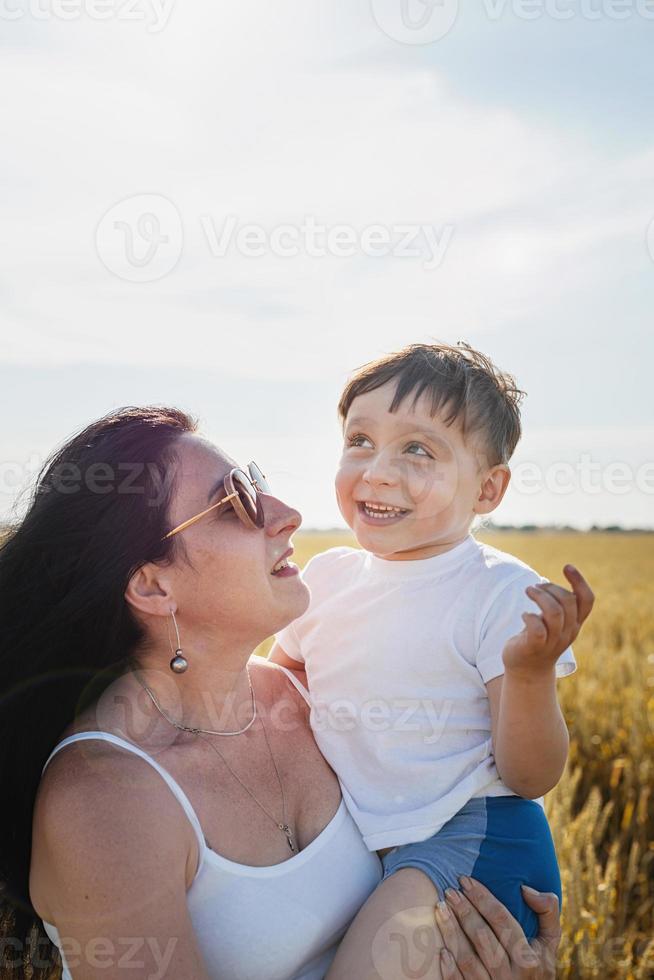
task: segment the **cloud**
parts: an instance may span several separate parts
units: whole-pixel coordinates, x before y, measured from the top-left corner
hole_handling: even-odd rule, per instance
[[[455,35],[421,51],[391,42],[377,29],[366,3],[298,4],[283,0],[274,5],[177,3],[162,31],[150,33],[147,21],[35,21],[29,18],[4,24],[6,38],[0,70],[0,123],[9,148],[0,159],[3,235],[0,244],[0,361],[6,365],[130,365],[156,371],[209,369],[252,383],[325,380],[336,391],[351,369],[382,352],[421,338],[466,339],[500,356],[503,367],[520,366],[530,391],[551,399],[551,380],[566,371],[573,381],[555,392],[572,418],[588,411],[583,391],[590,390],[598,424],[605,425],[642,390],[651,338],[647,327],[654,286],[654,263],[646,249],[646,229],[654,214],[653,147],[621,145],[607,129],[601,140],[572,125],[566,99],[533,112],[517,78],[510,97],[469,83],[477,63],[469,56],[493,28],[495,56],[533,38],[532,25],[472,25],[464,10]],[[180,257],[169,274],[153,282],[125,281],[105,267],[96,249],[96,228],[115,203],[143,194],[163,196],[177,208],[184,226]],[[346,225],[357,238],[354,256],[311,256],[302,241],[294,258],[270,250],[255,259],[231,246],[223,257],[213,255],[205,234],[208,219],[219,234],[229,216],[270,236],[283,225],[300,229],[308,216],[328,229]],[[429,224],[439,241],[452,228],[441,264],[425,269],[424,255],[365,255],[360,244],[366,228]],[[593,342],[611,368],[620,397],[599,398]],[[320,407],[303,394],[303,418],[315,427]],[[579,54],[564,45],[569,73]],[[627,366],[630,347],[641,353]]]
[[[254,376],[272,369],[295,376],[341,368],[343,343],[351,347],[353,363],[412,334],[485,328],[546,306],[554,284],[573,295],[579,284],[565,281],[572,263],[588,282],[597,274],[599,250],[644,235],[651,153],[607,165],[589,146],[502,109],[489,109],[460,98],[433,69],[402,74],[369,67],[339,71],[317,70],[296,58],[280,65],[251,24],[216,33],[214,57],[208,61],[207,38],[197,38],[177,9],[165,36],[132,40],[122,78],[109,86],[106,72],[116,72],[109,48],[83,86],[75,85],[75,73],[58,74],[22,54],[6,60],[0,72],[4,90],[16,93],[2,111],[16,151],[2,158],[3,183],[14,191],[7,202],[2,263],[10,289],[4,311],[12,338],[1,352],[5,360],[65,363],[97,356],[118,362],[201,365],[219,337],[223,362],[247,360]],[[429,222],[438,236],[448,224],[454,233],[441,267],[431,271],[412,258],[279,256],[246,257],[232,247],[222,259],[212,255],[201,220],[210,220],[219,234],[229,216],[270,231],[282,223],[299,227],[308,215],[328,227],[345,223],[358,235],[367,227]],[[94,247],[95,228],[107,209],[125,196],[161,193],[177,206],[185,228],[180,264],[161,282],[122,282],[102,266]],[[234,35],[252,45],[248,61],[234,57]],[[136,85],[147,67],[150,87]],[[47,327],[34,343],[34,323]],[[89,51],[79,54],[81,68],[88,67]],[[22,339],[16,336],[21,322],[29,326]]]

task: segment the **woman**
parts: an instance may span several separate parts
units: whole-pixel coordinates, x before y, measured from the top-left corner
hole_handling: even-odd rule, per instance
[[[73,438],[43,467],[28,514],[0,550],[0,624],[2,628],[3,734],[0,744],[3,786],[12,788],[11,804],[3,806],[3,878],[23,926],[34,911],[64,956],[65,977],[236,978],[323,978],[348,924],[380,879],[379,859],[368,852],[341,799],[338,781],[312,740],[304,689],[288,671],[250,655],[260,642],[305,611],[309,595],[294,566],[286,564],[301,515],[269,493],[255,466],[247,477],[228,456],[198,435],[195,421],[174,408],[125,408],[101,419]],[[440,952],[437,944],[422,977],[554,976],[552,959],[558,941],[557,914],[547,897],[533,899],[544,925],[536,957],[498,904],[480,888],[461,904],[443,939],[452,955]],[[489,954],[490,925],[502,939]]]

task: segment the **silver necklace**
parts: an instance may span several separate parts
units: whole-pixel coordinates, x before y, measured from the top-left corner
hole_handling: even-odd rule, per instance
[[[270,746],[262,716],[261,722],[267,746],[276,774],[282,798],[283,822],[279,822],[261,803],[235,772],[220,751],[208,740],[201,733],[205,732],[209,734],[228,735],[240,734],[250,728],[256,717],[256,702],[249,672],[246,664],[247,674],[253,701],[254,711],[253,717],[246,727],[239,732],[233,732],[225,733],[184,726],[171,719],[158,703],[153,693],[145,683],[136,675],[139,682],[150,696],[153,702],[164,718],[177,728],[196,734],[209,744],[212,749],[217,753],[226,767],[265,814],[275,823],[278,828],[286,837],[290,849],[293,853],[297,853],[298,849],[294,841],[291,829],[287,822],[285,796],[282,782],[276,762]]]
[[[248,667],[246,664],[246,671],[248,679],[252,705],[252,717],[248,724],[243,728],[237,731],[227,732],[223,732],[208,730],[186,726],[175,721],[170,717],[160,705],[151,689],[143,682],[137,674],[135,675],[140,684],[144,688],[159,711],[169,722],[177,728],[195,734],[202,732],[209,734],[224,736],[230,736],[239,735],[247,731],[253,724],[257,716],[256,701],[252,685]]]
[[[261,803],[235,772],[224,757],[222,753],[207,739],[200,735],[220,757],[230,772],[251,797],[269,818],[275,823],[279,830],[285,834],[290,849],[294,854],[299,850],[294,842],[291,829],[286,820],[286,811],[285,796],[281,779],[275,759],[271,749],[263,719],[261,717],[261,723],[268,749],[276,774],[282,797],[283,822],[279,822]]]

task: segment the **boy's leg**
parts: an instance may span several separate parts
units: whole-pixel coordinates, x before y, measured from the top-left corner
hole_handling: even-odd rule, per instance
[[[529,940],[538,934],[538,918],[524,900],[520,887],[523,883],[541,891],[556,893],[561,903],[560,875],[551,833],[543,808],[535,801],[513,796],[497,797],[473,798],[432,837],[424,841],[398,847],[383,858],[385,879],[402,869],[419,868],[433,883],[440,894],[450,887],[458,889],[460,876],[469,875],[482,882],[508,909],[522,927]]]
[[[525,902],[520,889],[521,883],[560,895],[560,877],[551,833],[542,807],[534,801],[511,796],[492,798],[473,798],[432,837],[427,840],[397,847],[383,857],[384,879],[359,912],[342,942],[326,980],[440,980],[438,949],[443,945],[434,917],[434,908],[448,886],[458,890],[460,875],[470,875],[485,884],[507,907],[523,928],[528,939],[538,933],[537,917]]]
[[[399,870],[383,880],[357,914],[343,939],[327,976],[327,980],[425,980],[442,980],[439,965],[439,950],[443,944],[435,919],[435,908],[440,896],[434,884],[422,871],[412,867]]]
[[[527,938],[535,938],[539,927],[537,916],[526,904],[521,892],[521,884],[525,884],[539,891],[556,893],[561,907],[561,882],[555,848],[550,829],[543,809],[536,801],[515,797],[485,798],[486,818],[486,830],[479,848],[479,853],[470,874],[481,882],[501,901],[506,905],[525,931]]]

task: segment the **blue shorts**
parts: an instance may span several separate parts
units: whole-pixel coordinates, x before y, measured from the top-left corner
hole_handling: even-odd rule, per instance
[[[424,872],[434,884],[442,899],[445,888],[461,889],[458,879],[461,875],[471,876],[480,881],[505,905],[520,924],[528,938],[534,938],[538,932],[538,917],[523,900],[520,885],[526,884],[540,891],[555,892],[561,903],[561,882],[553,840],[543,808],[536,802],[516,796],[473,798],[434,835],[426,840],[397,847],[382,858],[383,880],[402,868],[416,868]]]

